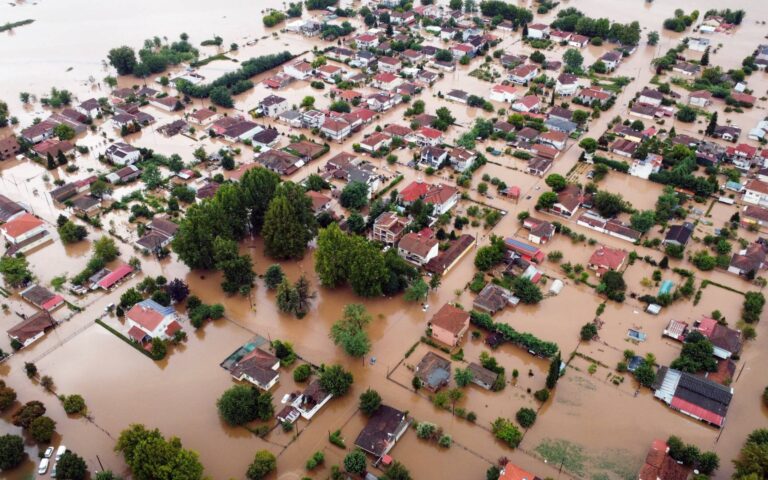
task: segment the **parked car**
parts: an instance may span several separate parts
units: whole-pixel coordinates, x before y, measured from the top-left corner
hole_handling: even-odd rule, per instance
[[[46,473],[49,465],[49,459],[47,458],[43,458],[40,462],[38,470],[37,474],[42,475]]]
[[[53,454],[54,450],[54,446],[50,446],[45,450],[44,454],[44,458],[50,458]]]
[[[51,470],[51,474],[50,474],[52,478],[56,478],[57,474],[57,463],[54,463],[54,465],[52,469]]]
[[[65,445],[60,445],[57,450],[56,453],[55,460],[58,462],[63,454],[67,451],[67,449]]]

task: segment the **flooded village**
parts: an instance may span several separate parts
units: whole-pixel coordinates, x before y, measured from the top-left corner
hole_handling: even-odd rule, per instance
[[[20,0],[0,4],[0,321],[7,334],[0,342],[0,477],[85,479],[532,479],[659,480],[768,478],[768,338],[764,309],[768,261],[768,4],[754,1],[534,0],[314,0],[279,2],[136,1],[117,10],[112,2]]]

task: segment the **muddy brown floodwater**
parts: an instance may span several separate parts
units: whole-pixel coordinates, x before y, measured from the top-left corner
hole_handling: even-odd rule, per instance
[[[733,386],[736,392],[725,428],[720,432],[666,409],[646,391],[638,393],[630,376],[616,386],[610,381],[624,349],[654,354],[662,365],[678,356],[680,346],[658,335],[670,318],[690,321],[717,308],[734,323],[740,314],[740,295],[711,285],[704,290],[700,304],[677,302],[657,317],[646,315],[637,302],[606,306],[599,341],[579,344],[579,327],[592,319],[600,300],[589,287],[568,281],[562,293],[537,305],[506,309],[495,319],[559,344],[565,358],[578,351],[553,395],[517,450],[510,450],[494,440],[488,426],[498,416],[512,418],[521,406],[537,406],[529,392],[542,388],[548,365],[507,344],[493,353],[509,374],[518,369],[521,378],[497,394],[471,386],[457,405],[478,414],[476,426],[436,408],[409,388],[411,371],[407,370],[432,348],[421,344],[407,359],[403,357],[423,333],[427,319],[447,300],[470,306],[474,295],[464,288],[474,274],[471,251],[429,296],[428,312],[397,297],[361,301],[348,290],[319,288],[310,251],[303,261],[282,263],[291,281],[305,273],[317,293],[307,318],[299,320],[276,311],[274,295],[260,282],[250,298],[222,296],[219,273],[191,271],[174,257],[158,262],[143,258],[143,273],[107,295],[75,299],[85,310],[0,366],[0,376],[18,392],[20,401],[43,400],[61,435],[55,439],[84,456],[93,472],[101,466],[125,473],[125,464],[112,450],[119,432],[131,423],[142,423],[181,438],[185,446],[198,452],[211,479],[241,478],[256,450],[267,449],[279,455],[277,479],[299,479],[306,475],[304,464],[313,451],[325,451],[328,465],[339,463],[346,452],[328,443],[327,434],[340,428],[349,446],[365,423],[357,408],[357,396],[368,387],[378,390],[386,403],[408,412],[414,418],[438,423],[457,443],[447,451],[407,434],[391,453],[419,479],[482,479],[488,466],[504,456],[540,477],[634,479],[652,440],[674,434],[722,457],[718,480],[732,475],[732,461],[749,431],[768,424],[768,413],[759,400],[768,366],[768,321],[757,325],[758,339],[745,347]],[[113,72],[104,64],[108,48],[124,44],[137,47],[154,35],[174,39],[185,31],[195,44],[216,34],[242,47],[233,56],[239,60],[287,49],[296,55],[326,43],[264,28],[259,13],[267,7],[283,8],[282,2],[234,0],[217,4],[201,0],[134,1],[129,8],[116,9],[114,3],[85,0],[41,0],[0,4],[0,23],[30,18],[36,22],[0,35],[0,95],[23,126],[48,113],[40,104],[21,105],[18,94],[26,90],[39,98],[53,86],[70,90],[81,100],[108,93],[102,79]],[[298,437],[276,430],[262,440],[245,430],[228,427],[216,415],[215,400],[234,382],[218,363],[254,335],[291,341],[300,357],[315,364],[341,363],[352,371],[356,381],[348,397],[334,400],[309,423],[300,420]],[[615,115],[627,116],[627,103],[654,76],[650,61],[686,35],[661,31],[662,22],[676,9],[745,8],[746,20],[732,35],[716,34],[710,63],[734,69],[767,35],[768,2],[737,0],[724,4],[718,1],[569,0],[560,4],[621,22],[640,21],[644,42],[616,73],[634,78],[610,111],[591,123],[589,136],[598,136]],[[185,323],[190,338],[161,362],[150,361],[92,321],[146,274],[184,279],[204,302],[225,304],[228,317],[195,331]],[[519,229],[517,213],[532,209],[544,181],[523,173],[524,162],[503,155],[477,171],[469,197],[508,212],[492,230],[470,228],[482,245],[490,233],[512,237]],[[93,152],[77,159],[80,172],[47,171],[31,162],[8,161],[0,165],[0,192],[30,205],[36,214],[53,224],[60,212],[46,193],[57,179],[77,179],[103,168]],[[332,344],[327,332],[346,304],[363,302],[375,319],[369,331],[374,346],[365,360],[351,360]],[[58,241],[28,255],[39,281],[48,286],[54,277],[81,271],[89,254],[90,242],[64,247]],[[459,88],[485,97],[489,84],[468,76],[474,66],[459,68],[422,93],[428,113],[447,105],[463,126],[484,113],[437,98],[437,93]],[[198,145],[212,151],[224,145],[217,140],[161,136],[155,129],[177,116],[152,109],[159,122],[130,141],[165,154],[179,153],[187,162]],[[32,361],[56,382],[56,393],[84,395],[91,420],[66,416],[57,399],[24,376],[23,363]],[[652,208],[660,186],[611,172],[600,186],[623,195],[638,209]],[[523,199],[517,204],[498,198],[484,199],[474,190],[485,172],[523,190]],[[585,265],[594,247],[559,236],[543,249],[562,251],[570,262]],[[654,269],[639,260],[624,273],[630,290],[642,295],[655,291],[640,284]],[[660,252],[639,247],[572,225],[575,230],[601,243],[660,258]],[[727,220],[736,208],[717,204],[696,232],[701,237]],[[398,166],[374,160],[387,175],[404,174],[404,184],[423,175],[404,166],[412,153],[400,150]],[[316,95],[322,107],[331,101],[301,81],[278,93],[297,105],[305,95]],[[762,105],[742,114],[726,113],[717,105],[720,115],[747,130],[766,114]],[[241,248],[251,256],[260,275],[273,261],[263,257],[259,239],[245,241]],[[109,129],[101,129],[77,140],[98,153],[115,134]],[[748,287],[739,278],[717,271],[697,274],[697,282],[706,278],[742,291]],[[35,470],[38,448],[27,438],[28,462],[5,478],[25,479]],[[247,111],[269,92],[261,85],[235,99],[238,112]],[[554,164],[553,172],[565,174],[575,165],[581,150],[571,145]],[[300,389],[288,369],[281,369],[281,380],[273,392],[276,405],[284,394]],[[125,238],[135,238],[135,230],[117,213],[104,221]],[[530,53],[515,34],[503,34],[501,47],[509,53]],[[236,63],[213,62],[200,70],[211,78],[238,67]],[[326,158],[347,150],[373,129],[372,125],[341,145],[333,143]],[[485,347],[479,340],[466,339],[465,361],[476,361]],[[406,124],[399,106],[373,122]],[[625,339],[628,327],[649,333],[646,342],[636,345]],[[748,79],[760,98],[768,89],[764,74]],[[591,64],[610,46],[585,48],[585,64]],[[645,46],[645,34],[653,29],[662,32],[658,47]],[[4,330],[18,321],[14,313],[2,311],[0,317]],[[542,268],[553,277],[564,278],[559,266],[548,261]],[[705,125],[674,124],[678,132],[694,133]],[[0,432],[18,433],[6,414]],[[548,463],[558,449],[566,452],[567,461]],[[142,79],[120,78],[121,87],[144,83]],[[215,47],[200,47],[202,57],[218,53]],[[313,172],[314,166],[295,173],[296,181]],[[122,244],[123,260],[134,254],[130,246]],[[128,186],[115,193],[118,198],[137,188]],[[326,466],[313,475],[322,479],[330,472]],[[550,23],[557,11],[536,19]],[[565,49],[557,47],[546,56],[560,56]],[[453,127],[447,137],[456,138],[462,129]],[[463,200],[457,209],[463,213],[471,203]],[[249,162],[247,151],[237,161]],[[13,297],[11,307],[24,307]],[[674,265],[692,268],[685,260]],[[592,361],[600,366],[589,374]]]

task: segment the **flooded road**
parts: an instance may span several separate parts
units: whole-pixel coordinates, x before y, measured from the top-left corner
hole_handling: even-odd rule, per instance
[[[507,344],[493,352],[508,373],[518,369],[521,378],[501,392],[488,392],[471,385],[457,405],[478,414],[476,426],[439,409],[409,388],[411,373],[407,368],[431,348],[421,344],[409,358],[403,357],[424,332],[427,320],[444,302],[453,301],[470,308],[474,295],[464,288],[474,274],[473,253],[465,257],[429,296],[429,311],[399,298],[364,301],[374,320],[369,331],[374,346],[367,359],[350,360],[327,336],[346,304],[362,302],[348,290],[319,288],[310,252],[304,260],[281,265],[292,281],[305,273],[316,292],[309,315],[300,320],[276,311],[274,296],[260,281],[249,298],[221,294],[219,273],[191,271],[174,256],[160,262],[142,257],[143,273],[109,294],[70,299],[86,309],[43,339],[0,365],[1,377],[18,392],[20,401],[43,400],[65,444],[84,457],[93,471],[102,465],[122,473],[127,469],[112,447],[119,433],[131,423],[143,423],[180,438],[185,446],[198,452],[210,478],[241,478],[256,450],[267,449],[279,456],[277,479],[297,479],[305,476],[304,463],[313,451],[324,450],[327,464],[316,476],[321,479],[347,453],[328,443],[327,433],[340,428],[350,447],[365,421],[357,409],[357,396],[370,386],[380,392],[384,402],[407,412],[417,420],[437,423],[457,442],[449,451],[419,440],[409,431],[391,454],[409,468],[415,478],[482,479],[488,466],[503,457],[541,477],[634,479],[652,440],[674,434],[722,457],[717,479],[730,478],[733,459],[749,431],[768,424],[768,412],[759,402],[768,363],[768,328],[765,321],[757,326],[758,338],[745,347],[733,387],[737,391],[722,433],[667,409],[644,390],[635,396],[636,384],[629,375],[618,386],[611,381],[624,349],[655,354],[660,364],[667,364],[679,355],[679,345],[659,335],[670,318],[691,321],[718,308],[735,325],[741,310],[741,295],[709,285],[696,306],[689,301],[676,302],[656,317],[643,313],[639,303],[607,304],[599,341],[579,343],[579,328],[592,319],[601,300],[590,287],[567,280],[564,292],[537,305],[508,308],[494,319],[558,344],[565,360],[575,352],[566,374],[517,450],[505,448],[486,430],[497,416],[512,418],[519,407],[538,407],[530,392],[542,388],[548,365]],[[18,94],[24,90],[40,97],[53,86],[71,90],[80,100],[107,95],[104,59],[109,48],[123,44],[138,48],[144,39],[157,35],[172,40],[185,31],[195,44],[216,34],[242,46],[233,56],[240,60],[285,49],[297,54],[328,44],[292,34],[265,32],[259,12],[280,2],[227,1],[211,12],[210,1],[138,1],[118,13],[107,2],[39,0],[0,5],[0,19],[34,18],[36,22],[0,35],[0,93],[23,126],[49,113],[39,105],[22,106]],[[303,360],[318,364],[340,363],[353,372],[356,381],[349,396],[331,401],[311,422],[301,421],[296,439],[276,428],[263,440],[244,429],[227,427],[216,414],[215,401],[234,382],[218,363],[255,334],[292,342]],[[184,323],[190,339],[161,362],[152,362],[94,322],[106,307],[145,275],[182,278],[204,302],[225,304],[227,317],[196,331]],[[568,1],[560,4],[618,21],[640,21],[644,33],[640,48],[615,73],[635,78],[609,111],[590,124],[589,136],[598,136],[616,114],[627,118],[627,103],[654,76],[649,61],[675,45],[685,35],[663,32],[660,24],[677,9],[722,8],[721,2]],[[77,141],[93,150],[78,159],[79,172],[51,171],[25,160],[0,163],[0,192],[25,203],[52,226],[60,212],[47,194],[56,179],[77,180],[103,168],[96,156],[117,133],[104,126]],[[490,233],[510,236],[519,230],[517,212],[532,209],[540,192],[547,188],[541,179],[522,173],[525,163],[506,154],[480,169],[473,179],[473,190],[485,173],[522,188],[523,198],[518,204],[469,191],[468,196],[509,212],[493,230],[468,229],[483,245]],[[722,44],[710,62],[736,69],[767,33],[768,4],[742,0],[727,5],[748,10],[745,22],[730,35],[714,34],[713,42]],[[447,105],[462,126],[485,114],[480,111],[436,97],[456,87],[485,97],[491,84],[470,77],[472,66],[461,67],[421,94],[428,113]],[[40,283],[48,286],[54,277],[80,271],[89,255],[90,241],[64,247],[57,241],[27,256]],[[159,122],[129,140],[167,155],[178,153],[186,162],[199,145],[212,152],[224,145],[220,140],[165,137],[155,129],[178,116],[151,108]],[[32,361],[55,382],[57,393],[84,395],[92,420],[68,418],[56,397],[25,377],[23,364]],[[612,172],[600,185],[607,190],[621,193],[638,209],[652,209],[661,186]],[[341,145],[334,142],[324,160],[350,148],[377,125],[406,124],[401,106],[385,114]],[[543,250],[561,250],[569,262],[585,265],[595,247],[559,236]],[[663,254],[572,225],[573,229],[604,244],[660,259]],[[654,269],[639,260],[624,273],[630,290],[642,294],[655,291],[640,284]],[[277,93],[297,105],[305,95],[316,95],[318,106],[328,106],[330,98],[298,82]],[[718,107],[720,115],[748,131],[765,113],[762,105],[738,115]],[[263,257],[260,239],[245,241],[241,248],[252,256],[256,272],[262,275],[273,261]],[[705,278],[743,291],[747,284],[725,272],[696,272],[697,285]],[[304,388],[294,383],[290,369],[281,369],[280,381],[273,394],[278,411],[282,395]],[[237,112],[247,111],[271,91],[260,85],[237,98]],[[556,160],[553,172],[565,174],[575,165],[581,149],[573,145]],[[405,174],[401,187],[424,174],[399,165],[387,167],[383,160],[372,160],[384,172]],[[519,42],[519,34],[503,34],[501,47],[509,53],[532,53]],[[476,361],[486,345],[469,338],[464,346],[465,361]],[[200,71],[212,79],[236,65],[215,61]],[[717,204],[711,214],[716,227],[729,218],[734,208]],[[768,90],[765,74],[755,73],[748,81],[759,97]],[[629,327],[648,333],[648,340],[636,346],[625,338]],[[551,463],[557,446],[572,452],[567,465]],[[585,48],[585,64],[590,64],[611,47]],[[645,46],[645,34],[653,29],[662,32],[658,47]],[[13,313],[3,311],[0,320],[5,330],[19,321]],[[547,261],[543,270],[552,277],[565,278],[559,266]],[[9,478],[22,479],[35,468],[31,460]],[[123,261],[137,254],[130,245],[121,244]],[[678,133],[704,128],[675,122]],[[142,79],[120,78],[121,87],[144,83]],[[37,448],[30,439],[26,447],[31,459],[37,460]],[[410,160],[410,150],[397,152],[401,165]],[[218,53],[216,47],[200,47],[202,57]],[[20,431],[4,420],[0,433]],[[559,58],[565,49],[557,46],[546,56]],[[672,261],[671,265],[694,270],[687,261]],[[308,175],[312,168],[297,171],[295,181]],[[463,130],[453,127],[447,137],[456,138]],[[251,160],[247,150],[237,160],[243,164]],[[465,212],[470,202],[460,202],[459,212]],[[549,23],[554,13],[536,19]],[[592,362],[599,365],[594,373],[587,372]],[[135,224],[123,228],[134,236]],[[677,284],[683,279],[668,272]]]

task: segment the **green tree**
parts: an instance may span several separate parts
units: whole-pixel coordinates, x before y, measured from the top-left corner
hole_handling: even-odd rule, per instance
[[[539,197],[537,201],[536,208],[538,210],[548,210],[552,208],[558,201],[558,197],[556,193],[552,192],[543,192]]]
[[[166,357],[167,351],[167,342],[159,337],[153,337],[151,344],[151,355],[153,359],[157,361],[161,360]]]
[[[705,133],[707,136],[711,136],[714,134],[715,130],[717,127],[718,117],[718,113],[714,111],[710,117],[708,124],[706,128]]]
[[[612,217],[625,210],[629,207],[627,203],[620,194],[616,194],[604,191],[599,191],[594,197],[594,205],[600,214],[606,217]]]
[[[0,412],[4,412],[13,405],[16,400],[17,395],[14,389],[9,386],[2,380],[0,380]]]
[[[250,464],[246,474],[247,478],[251,480],[261,480],[267,476],[276,469],[277,463],[275,455],[267,450],[261,450],[256,452],[254,459],[251,464]]]
[[[464,369],[460,368],[456,368],[454,374],[454,379],[456,383],[459,387],[464,387],[470,384],[473,379],[473,374],[468,368]]]
[[[260,233],[263,227],[265,216],[270,203],[274,196],[281,178],[275,173],[265,168],[258,167],[248,170],[243,176],[240,181],[241,191],[244,197],[244,203],[250,212],[250,221],[251,231],[256,234]]]
[[[255,277],[252,267],[252,261],[250,255],[239,255],[238,246],[234,240],[229,240],[218,237],[214,240],[214,258],[216,262],[216,268],[223,271],[224,276],[224,280],[221,285],[223,290],[228,293],[233,293],[239,291],[249,291],[253,284]]]
[[[193,204],[187,209],[186,216],[181,222],[172,243],[172,247],[182,261],[191,269],[211,269],[215,266],[214,251],[214,241],[217,235],[227,238],[232,238],[232,233],[223,230],[227,227],[220,222],[224,215],[221,205],[215,201],[208,200],[198,204]]]
[[[108,59],[110,63],[117,71],[119,75],[127,75],[132,73],[137,63],[135,53],[133,49],[127,46],[122,46],[109,50]]]
[[[512,448],[516,448],[519,444],[522,438],[522,434],[517,427],[512,424],[509,420],[499,417],[492,424],[492,433],[499,439],[505,442]]]
[[[266,255],[278,259],[297,259],[302,258],[306,250],[308,242],[314,237],[317,229],[317,224],[312,208],[312,202],[301,187],[291,182],[286,182],[279,185],[266,213],[262,233]]]
[[[364,452],[360,449],[356,449],[351,452],[345,456],[343,463],[344,463],[345,470],[349,473],[357,475],[362,475],[366,471],[367,465],[366,457]]]
[[[360,210],[368,203],[368,185],[365,183],[357,181],[350,181],[344,188],[339,199],[342,206],[349,209]]]
[[[51,440],[55,432],[56,422],[48,416],[41,416],[36,418],[30,423],[29,432],[34,440],[39,443],[49,443]]]
[[[282,282],[285,276],[283,270],[279,264],[272,264],[266,271],[264,277],[265,284],[268,289],[272,290],[276,289],[278,285]]]
[[[82,457],[68,450],[62,456],[58,462],[57,467],[57,478],[67,480],[82,480],[86,478],[88,471],[86,463]]]
[[[93,243],[93,251],[95,256],[101,259],[105,262],[110,262],[116,259],[120,254],[119,250],[116,245],[113,239],[109,237],[102,237]]]
[[[64,397],[63,404],[64,409],[67,414],[74,414],[81,413],[85,412],[86,408],[86,404],[82,396],[78,394],[75,394]]]
[[[521,277],[516,277],[513,282],[513,291],[523,304],[536,304],[542,300],[543,296],[537,285],[527,278]]]
[[[580,72],[582,68],[584,58],[580,52],[576,49],[570,47],[563,55],[563,60],[567,67],[568,71],[573,72]]]
[[[531,427],[535,422],[537,415],[534,409],[524,407],[519,409],[516,414],[516,418],[518,422],[522,427],[527,429]]]
[[[593,339],[597,334],[597,328],[594,323],[590,322],[582,326],[580,332],[580,336],[581,340],[585,341],[589,341]]]
[[[88,233],[84,226],[78,225],[71,221],[68,221],[57,229],[60,237],[63,243],[68,244],[75,243],[82,240],[87,237]]]
[[[404,297],[405,301],[421,301],[426,299],[429,289],[429,287],[425,281],[419,276],[406,291]]]
[[[548,373],[546,380],[546,384],[547,388],[552,389],[555,387],[560,377],[561,365],[561,357],[559,351],[556,356],[552,358],[549,368]]]
[[[21,464],[25,457],[23,438],[17,435],[6,434],[1,436],[0,437],[0,470],[5,471],[11,470]]]
[[[215,86],[210,90],[209,97],[212,103],[219,106],[226,108],[232,108],[234,104],[232,97],[229,90],[224,86]]]
[[[553,191],[557,192],[561,191],[565,189],[567,185],[567,180],[562,175],[558,174],[549,174],[545,180],[545,182]]]
[[[115,450],[123,454],[126,463],[132,471],[132,478],[139,480],[156,480],[160,478],[171,480],[203,480],[203,468],[195,452],[184,449],[180,440],[174,436],[167,441],[157,429],[148,430],[143,425],[134,424],[121,433],[116,444]]]
[[[28,269],[29,265],[23,254],[18,254],[15,256],[6,256],[0,257],[0,274],[2,274],[5,284],[13,288],[18,288],[33,280],[32,272]]]
[[[340,285],[345,282],[348,277],[349,263],[349,259],[338,253],[347,250],[348,238],[334,222],[326,228],[321,230],[318,236],[317,247],[315,254],[315,269],[320,279],[322,285],[333,288]]]
[[[768,429],[759,429],[754,431],[749,435],[736,460],[733,461],[735,468],[735,474],[733,478],[739,480],[758,480],[768,477]]]
[[[651,210],[645,210],[633,213],[630,218],[630,222],[633,228],[643,233],[647,232],[652,228],[655,223],[656,219],[655,212]]]
[[[660,37],[658,32],[656,31],[649,31],[647,35],[647,41],[648,45],[654,46],[657,45]]]
[[[64,123],[62,123],[54,127],[53,133],[58,139],[64,141],[73,139],[76,135],[75,131],[72,127]],[[61,150],[59,153],[62,154]]]
[[[12,419],[12,424],[27,430],[34,420],[44,415],[46,411],[45,405],[38,401],[29,401],[13,414]]]
[[[695,121],[697,116],[697,112],[691,107],[685,105],[678,110],[676,116],[679,121],[687,123],[691,123]]]
[[[257,402],[259,395],[258,391],[253,387],[242,385],[235,385],[225,391],[217,401],[217,406],[219,414],[229,425],[241,425],[256,420],[257,416]]]
[[[343,318],[334,323],[331,328],[330,336],[334,343],[342,347],[348,355],[358,357],[365,355],[370,349],[371,344],[367,334],[364,328],[371,322],[372,318],[367,312],[364,306],[360,304],[349,304],[344,307]]]
[[[380,478],[380,480],[412,480],[410,473],[404,465],[397,461],[394,461],[392,464],[384,473]]]
[[[381,405],[382,401],[381,397],[376,391],[369,388],[364,392],[360,395],[359,402],[359,408],[365,415],[370,416],[374,414],[378,410]]]
[[[332,365],[332,366],[324,368],[319,377],[320,386],[327,392],[338,397],[344,396],[349,390],[354,380],[354,378],[352,374],[344,369],[341,365]]]

